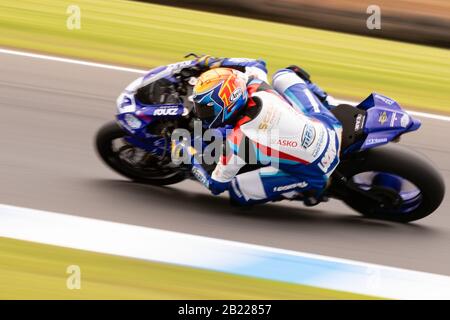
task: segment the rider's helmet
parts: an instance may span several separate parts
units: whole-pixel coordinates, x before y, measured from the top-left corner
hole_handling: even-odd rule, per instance
[[[206,71],[199,77],[193,91],[194,110],[197,116],[202,121],[204,126],[212,128],[218,127],[224,124],[232,122],[244,107],[247,101],[248,93],[247,95],[246,77],[244,73],[230,68],[217,68]]]

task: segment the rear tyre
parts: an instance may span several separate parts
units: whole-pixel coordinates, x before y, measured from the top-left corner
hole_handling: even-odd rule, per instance
[[[134,181],[154,185],[168,185],[177,183],[183,181],[185,177],[184,173],[176,170],[175,168],[159,167],[156,161],[152,162],[146,161],[146,167],[134,165],[128,161],[125,161],[119,150],[119,151],[115,149],[114,142],[117,140],[122,140],[127,134],[115,121],[111,121],[101,127],[96,136],[95,143],[97,151],[101,159],[111,168],[118,173]],[[126,152],[134,152],[139,151],[143,154],[143,151],[127,144],[122,148],[127,148]],[[147,154],[146,156],[152,160]]]
[[[403,147],[396,145],[389,145],[379,148],[368,150],[360,160],[354,160],[344,161],[338,169],[348,180],[354,182],[362,189],[382,198],[387,202],[391,202],[393,206],[380,207],[362,195],[350,192],[347,196],[342,199],[347,205],[365,216],[372,218],[402,222],[408,222],[424,218],[436,210],[442,202],[445,192],[445,185],[442,177],[429,160]],[[366,173],[373,173],[371,183],[358,184],[357,177]],[[401,191],[401,184],[406,185],[407,183],[418,191]]]

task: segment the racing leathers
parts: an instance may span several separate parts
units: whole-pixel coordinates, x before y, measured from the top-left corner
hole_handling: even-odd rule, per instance
[[[203,56],[191,61],[185,61],[186,66],[197,68],[202,72],[212,68],[225,67],[236,69],[244,73],[248,78],[247,86],[248,96],[247,105],[232,126],[231,132],[226,136],[224,152],[211,175],[204,184],[216,195],[228,190],[233,203],[242,205],[260,203],[285,198],[301,198],[306,201],[304,195],[313,194],[315,199],[319,198],[327,183],[329,177],[339,162],[339,153],[342,129],[339,122],[328,109],[326,101],[327,95],[307,77],[302,76],[295,68],[281,69],[274,74],[272,81],[273,87],[268,84],[267,71],[264,61],[260,60],[235,58],[216,58],[209,56]],[[258,169],[241,173],[241,169],[247,164],[255,165]],[[168,68],[167,78],[171,80],[172,69]],[[173,70],[179,71],[181,65],[177,63]],[[147,75],[141,83],[146,84]]]
[[[248,84],[249,101],[242,115],[226,138],[227,147],[211,176],[210,189],[215,193],[228,189],[233,202],[244,205],[265,202],[282,198],[294,198],[312,193],[317,199],[326,186],[329,177],[339,162],[339,151],[342,131],[340,123],[309,89],[305,81],[290,69],[281,69],[273,77],[273,87],[258,78],[251,79]],[[240,174],[238,173],[248,163],[262,165],[259,169]]]

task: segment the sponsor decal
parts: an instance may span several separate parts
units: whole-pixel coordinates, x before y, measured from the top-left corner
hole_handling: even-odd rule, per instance
[[[286,191],[297,188],[306,188],[308,185],[309,184],[305,181],[303,181],[301,182],[287,185],[275,187],[273,189],[274,192],[279,192]]]
[[[356,118],[355,126],[354,130],[357,131],[361,130],[362,129],[364,124],[365,116],[361,114],[358,114]]]
[[[382,125],[386,122],[388,117],[387,116],[386,112],[384,110],[379,116],[378,120],[381,125]]]
[[[129,114],[125,114],[124,119],[125,123],[131,128],[133,129],[137,129],[141,127],[141,121],[138,119],[133,115],[128,113]]]
[[[237,88],[231,93],[230,98],[230,102],[234,102],[242,95],[242,91],[241,88]]]
[[[262,130],[266,130],[270,127],[272,126],[275,116],[275,109],[272,105],[267,111],[258,127],[258,129]]]
[[[395,124],[396,119],[397,121],[397,114],[398,113],[394,112],[391,118],[390,125],[390,127],[393,127]]]
[[[325,132],[325,130],[321,130],[317,142],[316,146],[312,154],[313,157],[316,158],[324,142]]]
[[[366,140],[366,145],[371,145],[381,143],[385,143],[387,142],[387,138],[373,138]]]
[[[296,148],[298,146],[298,142],[294,140],[286,139],[279,139],[277,143],[279,145],[285,147]]]
[[[159,108],[155,110],[154,109],[153,115],[158,116],[171,115],[175,116],[176,114],[177,116],[178,108]]]
[[[119,107],[122,109],[123,108],[132,104],[132,102],[130,98],[126,96],[125,96]]]
[[[395,103],[396,102],[388,98],[381,96],[377,94],[374,96],[377,100],[378,99],[389,105],[391,105]]]
[[[135,133],[135,130],[130,127],[124,120],[119,120],[120,125],[122,126],[133,134]]]
[[[311,146],[311,145],[314,141],[316,135],[316,131],[313,125],[307,124],[306,124],[303,130],[302,136],[301,139],[301,146],[305,149],[306,149]]]
[[[236,84],[232,80],[232,78],[228,78],[222,85],[220,89],[219,90],[218,95],[222,101],[221,105],[229,105],[233,102],[232,98],[237,99],[242,92]]]
[[[400,125],[405,128],[406,128],[410,121],[410,119],[408,115],[406,114],[404,114],[401,119],[400,121]]]
[[[117,110],[119,114],[123,114],[128,113],[135,112],[136,108],[133,98],[128,96],[124,93],[123,93],[117,98],[116,103]]]
[[[319,162],[318,166],[324,173],[327,173],[331,165],[335,159],[337,155],[336,146],[336,134],[333,130],[327,129],[329,134],[329,145],[327,150],[323,156],[320,163]]]
[[[206,187],[208,188],[209,186],[209,182],[207,178],[201,170],[195,166],[193,166],[191,171],[195,178],[200,182]]]

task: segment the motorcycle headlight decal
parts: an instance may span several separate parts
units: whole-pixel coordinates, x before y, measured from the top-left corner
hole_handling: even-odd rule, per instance
[[[124,119],[126,123],[130,128],[137,129],[141,127],[142,123],[140,120],[133,115],[131,114],[126,114],[124,117]]]

